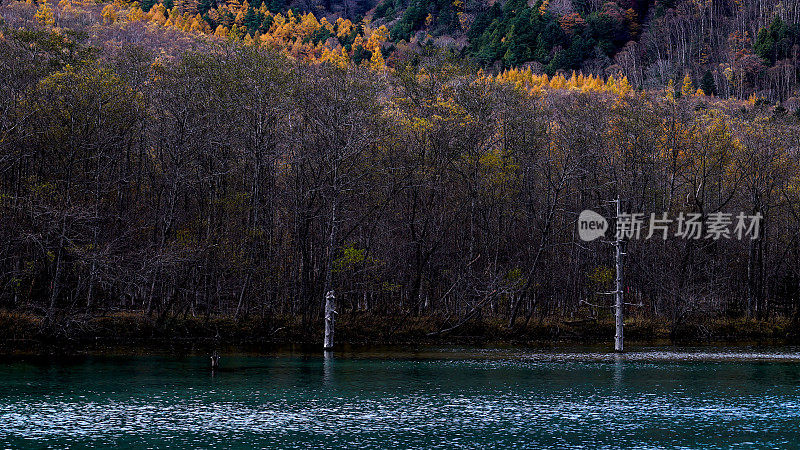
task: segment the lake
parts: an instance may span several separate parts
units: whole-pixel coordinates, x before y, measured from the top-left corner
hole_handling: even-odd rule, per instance
[[[186,448],[337,447],[364,448],[541,447],[626,448],[681,447],[730,448],[800,447],[800,354],[797,348],[689,348],[655,347],[639,349],[621,356],[588,348],[530,349],[430,348],[412,352],[376,351],[347,351],[325,359],[320,352],[276,351],[265,354],[222,354],[221,371],[211,372],[206,354],[97,354],[72,358],[8,357],[0,365],[0,448],[35,447],[161,447]]]

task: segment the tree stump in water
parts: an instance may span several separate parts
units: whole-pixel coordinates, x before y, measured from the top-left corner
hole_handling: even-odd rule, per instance
[[[335,309],[335,300],[334,291],[328,291],[325,298],[325,325],[324,344],[323,346],[324,350],[331,350],[333,347],[334,337]]]

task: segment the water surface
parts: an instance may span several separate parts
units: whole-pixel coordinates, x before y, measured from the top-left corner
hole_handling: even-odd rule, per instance
[[[355,352],[324,359],[323,355],[279,352],[265,356],[223,355],[223,370],[212,374],[205,355],[95,355],[68,359],[14,358],[0,365],[0,447],[184,447],[254,448],[269,447],[414,447],[418,448],[570,446],[588,448],[716,447],[767,448],[800,447],[800,354],[794,349],[644,349],[621,356],[583,349],[568,351],[451,349],[447,348],[410,352]]]

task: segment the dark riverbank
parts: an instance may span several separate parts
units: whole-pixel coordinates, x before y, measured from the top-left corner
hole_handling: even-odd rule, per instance
[[[312,345],[321,343],[323,326],[321,318],[304,323],[300,317],[250,317],[237,320],[231,317],[159,317],[130,312],[93,316],[73,316],[56,320],[49,324],[44,316],[3,311],[0,315],[0,352],[35,348],[65,351],[78,351],[88,346],[99,345],[137,344],[159,347],[194,345],[207,346],[224,345],[305,344]],[[445,319],[433,316],[415,317],[384,317],[365,314],[344,314],[337,319],[336,342],[343,345],[444,344],[503,345],[562,343],[600,343],[611,340],[614,334],[614,324],[610,319],[590,320],[571,320],[554,318],[543,320],[519,321],[510,329],[507,321],[492,319],[475,319],[448,331],[450,327]],[[788,319],[758,320],[713,320],[688,322],[675,327],[668,323],[633,317],[626,320],[626,342],[720,343],[753,342],[784,344],[800,342],[800,323]]]

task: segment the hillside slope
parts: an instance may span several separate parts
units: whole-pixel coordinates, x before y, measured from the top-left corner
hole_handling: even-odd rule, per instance
[[[800,57],[800,6],[796,0],[759,2],[674,0],[662,1],[617,0],[613,1],[557,0],[486,2],[482,0],[468,2],[443,0],[431,2],[412,1],[404,7],[400,0],[383,0],[372,13],[377,23],[383,20],[390,26],[392,41],[407,40],[424,44],[457,46],[484,66],[502,68],[528,64],[547,73],[575,70],[598,75],[625,74],[635,86],[652,87],[666,85],[670,79],[677,81],[687,74],[709,94],[744,98],[753,94],[774,101],[787,99],[797,94],[797,76]]]
[[[753,97],[772,102],[784,102],[791,111],[800,108],[798,76],[800,69],[800,0],[748,2],[732,0],[611,0],[510,0],[502,1],[480,0],[344,0],[338,1],[234,0],[143,0],[141,4],[118,1],[107,8],[103,21],[114,21],[110,13],[126,10],[124,19],[140,20],[187,31],[252,40],[268,47],[284,49],[291,55],[334,61],[345,59],[357,63],[394,66],[410,61],[432,48],[446,49],[484,69],[492,72],[528,65],[535,71],[550,74],[575,71],[602,77],[625,75],[635,88],[662,88],[672,81],[677,94],[686,75],[707,94],[744,99]],[[70,9],[87,8],[87,3],[64,0],[49,6],[43,1],[34,5],[49,10],[55,26],[82,20],[69,15]],[[46,11],[39,16],[40,21],[47,20]],[[130,9],[141,10],[131,15],[126,12]],[[6,0],[7,6],[18,2]]]

